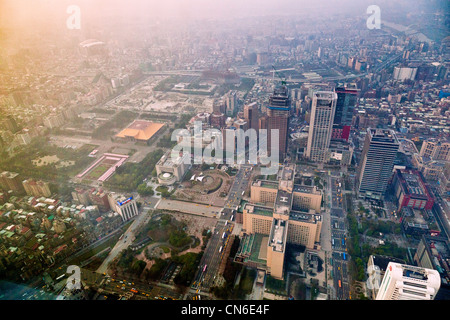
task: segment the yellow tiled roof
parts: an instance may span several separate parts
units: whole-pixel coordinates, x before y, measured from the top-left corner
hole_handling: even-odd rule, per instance
[[[116,135],[116,137],[123,138],[128,137],[132,137],[137,140],[141,140],[145,141],[148,140],[157,132],[164,126],[164,123],[155,123],[147,121],[141,120],[135,120],[130,126],[126,128]]]

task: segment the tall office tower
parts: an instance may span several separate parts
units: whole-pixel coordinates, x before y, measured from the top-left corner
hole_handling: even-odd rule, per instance
[[[389,262],[388,267],[385,273],[377,295],[376,300],[433,300],[439,290],[441,284],[440,275],[436,270],[412,266],[391,262]]]
[[[258,106],[256,102],[252,103],[244,106],[244,118],[245,120],[248,124],[248,128],[251,128],[257,131],[258,131],[259,127],[259,123]]]
[[[336,92],[326,91],[318,91],[313,93],[313,98],[311,112],[309,130],[308,140],[307,144],[306,157],[312,161],[317,162],[325,162],[328,148],[330,143],[332,132],[334,115],[336,106],[337,96]]]
[[[233,116],[236,111],[237,105],[237,96],[236,91],[231,91],[226,95],[225,100],[225,107],[226,105],[225,114],[228,116]]]
[[[358,189],[359,197],[363,198],[382,199],[386,189],[389,180],[391,176],[395,158],[399,147],[399,143],[395,135],[394,131],[386,129],[378,129],[368,128],[361,156],[360,163],[357,170]]]
[[[355,83],[336,86],[335,90],[337,97],[336,108],[333,123],[333,129],[332,138],[337,139],[343,139],[348,141],[349,136],[351,127],[354,108],[357,100],[358,90]]]
[[[279,139],[278,143],[279,151],[279,159],[282,160],[286,157],[288,138],[289,117],[290,109],[290,100],[288,88],[285,86],[280,86],[275,88],[273,93],[269,99],[269,104],[267,107],[267,113],[266,128],[268,131],[268,139],[267,143],[268,151],[270,152],[272,144],[271,130],[275,129],[279,130]]]

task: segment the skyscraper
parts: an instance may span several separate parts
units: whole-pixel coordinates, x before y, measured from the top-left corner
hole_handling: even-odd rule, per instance
[[[269,104],[267,108],[267,117],[266,124],[268,132],[268,136],[267,147],[270,153],[272,141],[271,130],[275,129],[279,130],[279,139],[278,143],[279,149],[279,159],[281,160],[285,158],[287,150],[288,136],[289,119],[290,107],[290,99],[288,89],[286,86],[280,86],[275,88],[273,93],[269,99]]]
[[[417,267],[391,262],[389,262],[388,267],[385,273],[377,295],[376,300],[434,300],[435,297],[441,285],[440,276],[436,270]]]
[[[362,153],[360,162],[357,171],[357,177],[359,197],[363,198],[382,199],[386,189],[389,180],[391,176],[395,158],[399,147],[399,143],[395,135],[394,131],[385,129],[378,129],[368,128]]]
[[[237,96],[236,91],[230,91],[225,97],[225,105],[226,107],[225,112],[227,116],[232,116],[235,114],[237,107]]]
[[[311,112],[309,130],[308,140],[307,144],[306,157],[312,161],[317,162],[325,162],[328,148],[330,143],[332,132],[334,115],[336,106],[337,96],[336,92],[326,91],[318,91],[313,93],[313,98]]]
[[[259,127],[258,104],[255,102],[252,103],[244,106],[244,118],[247,122],[248,123],[248,127],[258,131]]]
[[[335,90],[337,97],[336,108],[333,123],[333,131],[332,138],[339,139],[343,139],[347,141],[349,137],[353,114],[354,108],[356,104],[358,91],[356,87],[356,84],[352,83],[353,84],[346,84],[337,86]]]

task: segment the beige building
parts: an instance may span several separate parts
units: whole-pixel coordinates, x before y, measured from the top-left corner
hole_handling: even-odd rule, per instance
[[[306,213],[294,211],[290,211],[289,215],[280,215],[274,214],[273,208],[247,203],[243,209],[243,230],[248,234],[260,234],[269,236],[269,241],[267,247],[267,270],[273,277],[283,279],[283,274],[282,269],[284,265],[284,256],[286,243],[290,243],[302,245],[309,249],[317,249],[320,241],[320,235],[322,224],[322,216],[319,214],[314,214],[312,209],[310,213]],[[283,230],[280,235],[278,229]]]
[[[51,192],[48,183],[43,181],[31,179],[27,179],[29,180],[24,180],[22,183],[24,188],[27,195],[38,197],[43,197],[41,196],[47,197],[51,196]]]
[[[450,142],[433,139],[429,139],[431,140],[426,140],[424,141],[420,151],[420,156],[425,157],[435,160],[450,161]]]
[[[58,219],[55,219],[53,223],[53,227],[55,232],[59,234],[64,232],[66,229],[65,223],[62,221]]]
[[[315,186],[293,185],[292,192],[293,199],[292,206],[295,210],[305,211],[308,212],[312,209],[317,213],[321,212],[322,194]],[[263,204],[267,206],[273,207],[277,197],[279,187],[282,188],[282,186],[279,186],[279,182],[264,180],[256,180],[251,187],[251,203]]]
[[[294,184],[295,171],[294,166],[284,166],[281,172],[279,181],[256,180],[251,187],[251,203],[245,203],[243,210],[243,231],[248,235],[259,234],[268,239],[266,243],[261,243],[261,248],[266,247],[265,260],[265,269],[274,278],[283,279],[284,260],[286,243],[302,245],[309,249],[318,249],[319,247],[322,218],[320,210],[322,195],[320,191],[313,187]],[[243,248],[241,252],[247,252],[241,259],[248,259],[251,255],[248,248]]]
[[[444,172],[446,162],[433,160],[425,156],[421,156],[418,154],[413,154],[412,161],[413,165],[420,171],[427,180],[438,180],[440,175]]]
[[[267,249],[267,264],[268,272],[273,278],[283,279],[284,260],[285,256],[288,228],[289,222],[281,219],[274,219],[269,237],[269,241]]]
[[[0,189],[4,189],[5,191],[12,190],[19,192],[23,192],[23,186],[21,178],[20,180],[20,176],[18,173],[5,171],[1,173],[0,174]]]
[[[251,189],[251,203],[262,203],[273,207],[278,191],[278,181],[258,180],[252,184]]]
[[[249,234],[258,233],[268,235],[270,231],[273,219],[273,208],[256,205],[251,204],[247,203],[243,210],[243,229]]]
[[[316,243],[320,242],[320,235],[322,224],[322,219],[321,215],[317,214],[307,214],[300,212],[291,211],[289,222],[288,236],[287,241],[291,243],[302,245],[310,249],[315,249]]]
[[[293,196],[293,208],[297,210],[305,211],[314,210],[316,214],[321,212],[322,196],[321,190],[318,190],[316,186],[294,185]]]

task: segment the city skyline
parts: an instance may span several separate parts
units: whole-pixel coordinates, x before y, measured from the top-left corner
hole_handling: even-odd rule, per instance
[[[169,316],[253,314],[274,318],[279,311],[274,300],[285,300],[294,308],[307,301],[325,300],[450,300],[450,3],[439,0],[362,1],[350,0],[261,0],[164,0],[0,0],[0,300],[166,300],[152,304]],[[174,308],[168,300],[180,300]]]

